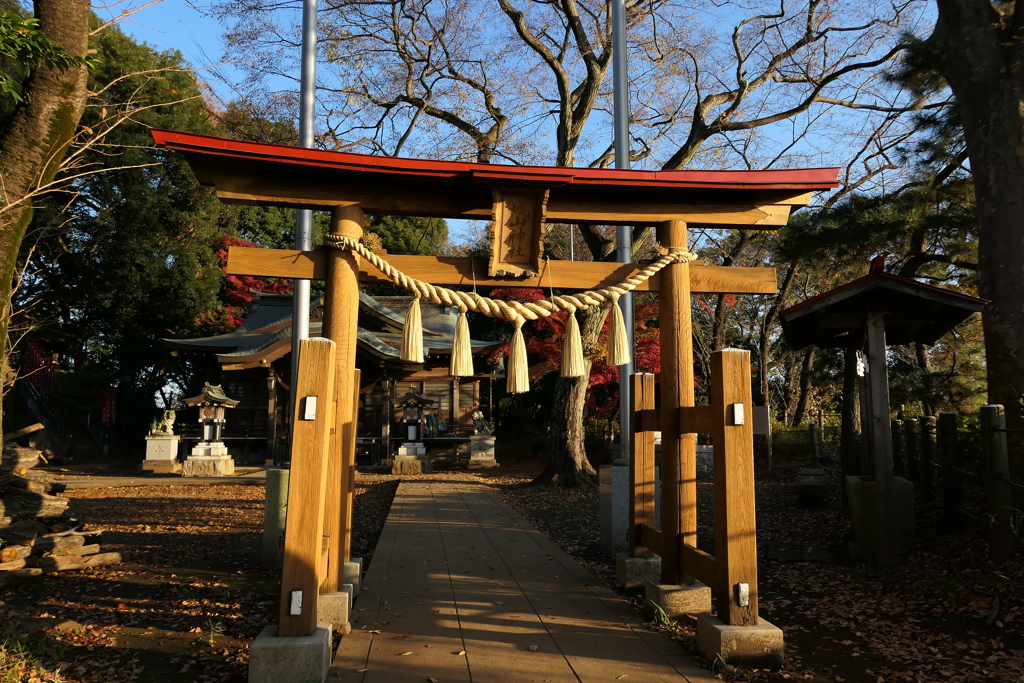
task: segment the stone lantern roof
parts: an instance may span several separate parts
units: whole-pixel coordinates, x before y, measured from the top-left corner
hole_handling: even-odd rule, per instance
[[[201,393],[197,396],[185,399],[185,404],[190,407],[199,405],[206,406],[222,406],[228,408],[233,408],[240,404],[238,400],[227,397],[220,385],[211,385],[207,382],[204,386]]]

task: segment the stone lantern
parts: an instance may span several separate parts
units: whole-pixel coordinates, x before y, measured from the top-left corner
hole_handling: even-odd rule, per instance
[[[396,474],[413,474],[431,471],[430,462],[424,444],[422,443],[425,412],[434,404],[434,400],[425,397],[415,392],[411,391],[393,401],[393,407],[403,409],[402,421],[406,434],[405,442],[399,446],[398,453],[394,459],[392,471]]]
[[[202,439],[192,450],[184,465],[183,476],[226,476],[234,474],[234,462],[229,453],[225,444],[221,441],[226,409],[236,407],[240,401],[227,398],[221,386],[206,383],[200,395],[184,400],[187,406],[199,406],[199,421],[202,426]]]

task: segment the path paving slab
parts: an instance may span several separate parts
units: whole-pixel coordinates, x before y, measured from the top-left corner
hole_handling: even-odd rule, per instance
[[[643,629],[641,618],[628,604],[501,501],[486,485],[477,482],[423,478],[401,482],[353,613],[353,631],[343,637],[334,658],[328,680],[349,683],[400,683],[416,681],[500,683],[623,681],[627,683],[711,683],[716,680],[666,635]]]

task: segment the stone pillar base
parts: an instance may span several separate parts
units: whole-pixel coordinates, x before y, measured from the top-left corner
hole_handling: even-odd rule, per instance
[[[176,460],[144,460],[142,464],[142,471],[162,474],[169,473],[178,473],[182,471],[182,463]]]
[[[332,593],[326,593],[318,595],[317,616],[318,621],[331,624],[334,631],[344,631],[346,626],[350,623],[353,599],[351,589],[344,585],[340,591]]]
[[[349,562],[343,563],[342,574],[342,583],[347,586],[351,586],[352,590],[352,601],[356,600],[359,596],[361,589],[363,563],[363,559],[359,557],[351,557]]]
[[[392,467],[392,474],[401,475],[408,475],[428,473],[431,472],[430,461],[425,456],[407,455],[396,455],[393,460]]]
[[[784,656],[783,631],[761,618],[756,626],[733,626],[724,624],[715,616],[706,615],[698,617],[697,630],[697,644],[699,652],[713,662],[719,659],[727,664],[753,668],[782,668]]]
[[[190,455],[185,461],[182,473],[183,477],[233,476],[235,472],[235,464],[233,459],[227,455],[214,456]]]
[[[624,554],[616,555],[615,568],[617,581],[626,591],[645,588],[646,581],[655,582],[661,573],[661,558],[656,556],[649,558],[637,558]]]
[[[674,619],[686,615],[699,615],[711,613],[711,588],[697,581],[689,585],[675,585],[661,584],[649,580],[645,582],[645,608],[649,617],[653,617],[659,614],[659,607],[668,619]]]
[[[277,637],[278,625],[267,625],[251,645],[249,653],[248,676],[248,683],[279,683],[283,681],[297,681],[323,683],[328,675],[331,658],[331,624],[319,624],[313,635],[301,637]]]

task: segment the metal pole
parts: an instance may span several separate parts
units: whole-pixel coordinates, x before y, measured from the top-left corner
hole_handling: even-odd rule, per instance
[[[628,87],[626,17],[624,0],[612,0],[613,77],[614,132],[615,165],[617,169],[630,169]],[[631,402],[631,391],[630,376],[633,371],[633,361],[620,367],[619,374],[620,408],[620,458],[626,458],[630,452],[629,413]],[[630,226],[618,226],[616,232],[617,243],[616,260],[625,263],[632,262],[632,232]],[[632,294],[626,294],[619,299],[627,331],[627,342],[631,355],[634,348],[633,310]]]
[[[317,0],[303,0],[303,11],[300,86],[299,139],[299,146],[308,148],[313,146],[316,56],[316,22]],[[300,341],[309,338],[310,282],[304,279],[294,279],[293,305],[291,385],[294,390],[298,369]],[[296,222],[295,249],[307,251],[312,249],[312,211],[298,209]],[[295,394],[293,389],[290,400],[290,414],[294,414]]]

